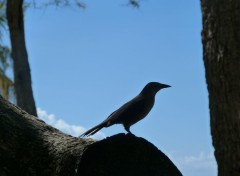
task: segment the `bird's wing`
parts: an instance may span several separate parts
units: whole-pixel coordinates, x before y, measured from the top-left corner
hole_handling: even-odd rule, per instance
[[[98,131],[104,127],[106,127],[110,126],[114,124],[121,119],[118,118],[121,118],[124,114],[129,113],[131,114],[132,108],[135,109],[134,107],[140,103],[141,101],[142,103],[142,98],[139,96],[137,96],[130,101],[125,104],[115,111],[109,115],[107,119],[106,119],[102,122],[96,126],[90,129],[81,135],[80,137],[89,136],[94,134]]]
[[[145,109],[146,105],[147,102],[143,96],[139,95],[137,96],[128,102],[123,105],[118,109],[109,115],[109,117],[104,121],[106,121],[110,124],[109,125],[117,123],[120,123],[126,119],[131,118],[133,118],[140,115],[141,116],[142,111]]]

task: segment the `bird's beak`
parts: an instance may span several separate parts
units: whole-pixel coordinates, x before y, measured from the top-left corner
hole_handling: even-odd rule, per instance
[[[161,87],[163,88],[167,88],[172,87],[170,85],[162,84]]]

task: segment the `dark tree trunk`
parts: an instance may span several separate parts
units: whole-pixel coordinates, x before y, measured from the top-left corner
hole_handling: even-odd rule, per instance
[[[31,84],[31,78],[30,69],[29,65],[27,52],[25,42],[24,30],[23,13],[22,4],[23,6],[23,0],[7,0],[7,17],[10,34],[11,43],[12,51],[12,56],[14,63],[14,79],[15,89],[16,93],[17,105],[28,112],[30,114],[37,116],[36,108]]]
[[[202,13],[203,17],[203,29],[202,33],[203,51],[203,56],[206,74],[206,78],[209,94],[210,112],[211,132],[213,141],[213,145],[215,149],[215,155],[218,165],[218,176],[240,176],[240,0],[201,0]]]
[[[9,103],[0,96],[0,176],[14,176],[18,175],[29,176],[111,176],[144,176],[148,175],[153,176],[183,176],[174,165],[163,153],[150,143],[144,139],[136,137],[132,135],[119,134],[100,141],[96,141],[91,139],[83,139],[69,136],[46,124],[42,121],[28,114],[16,106]]]

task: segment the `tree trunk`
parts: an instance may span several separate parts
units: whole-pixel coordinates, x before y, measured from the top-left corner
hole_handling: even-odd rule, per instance
[[[48,125],[42,121],[28,114],[16,106],[9,103],[0,96],[0,176],[14,176],[18,175],[31,176],[103,176],[144,176],[148,175],[155,176],[183,176],[173,163],[163,153],[150,143],[144,139],[136,137],[132,135],[119,134],[100,141],[78,138],[67,135]]]
[[[23,11],[22,7],[23,5],[23,0],[7,0],[7,11],[6,9],[11,42],[13,63],[14,63],[14,79],[15,89],[16,93],[17,105],[28,112],[30,114],[37,116],[36,108],[31,84],[31,79],[30,68],[28,60],[27,50],[26,49],[24,32]]]
[[[240,176],[240,0],[201,0],[203,23],[202,39],[203,45],[203,57],[205,66],[207,86],[208,86],[209,98],[210,113],[211,131],[213,143],[215,150],[215,155],[218,165],[218,176]]]

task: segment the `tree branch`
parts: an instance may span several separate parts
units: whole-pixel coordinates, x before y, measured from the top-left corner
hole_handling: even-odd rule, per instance
[[[100,141],[96,141],[91,139],[83,139],[74,137],[67,135],[56,129],[48,125],[34,116],[30,115],[18,107],[9,103],[0,96],[0,175],[5,175],[9,176],[14,175],[47,175],[62,176],[66,175],[71,176],[79,175],[83,176],[120,175],[139,175],[180,176],[182,175],[170,160],[160,151],[154,146],[144,139],[136,137],[132,135],[119,134]]]

